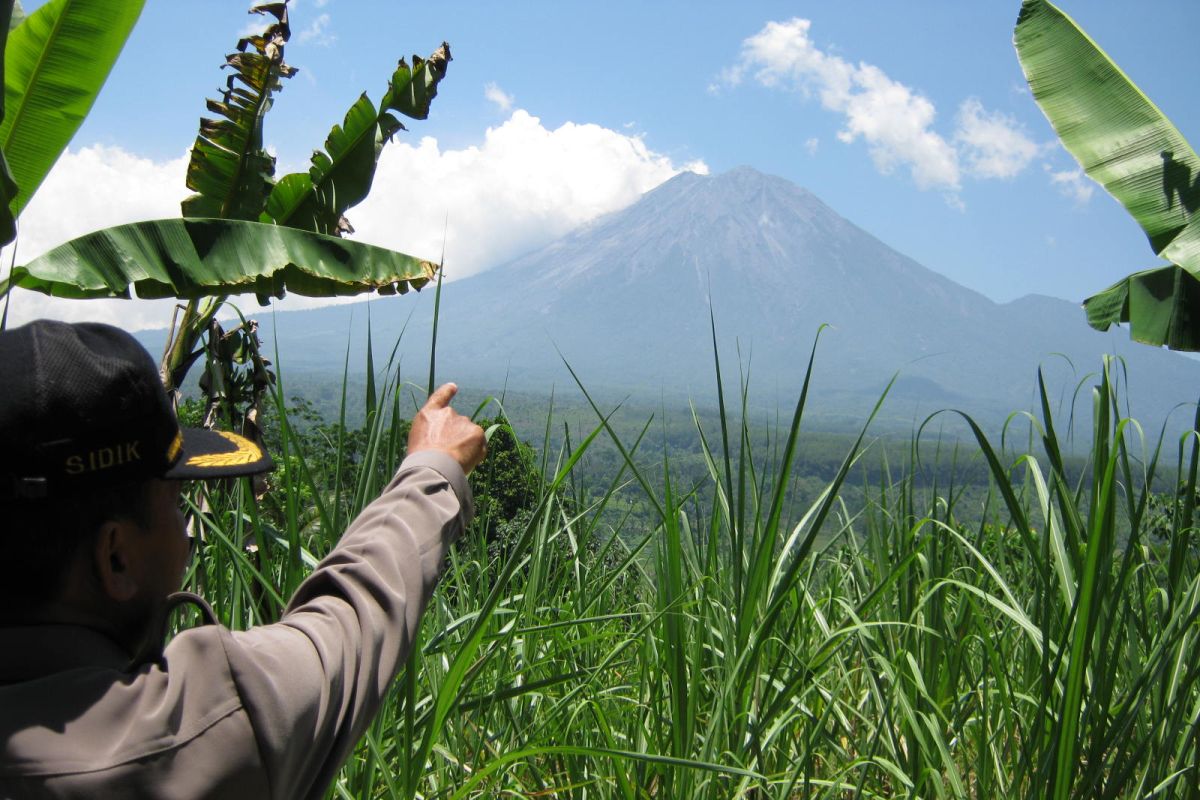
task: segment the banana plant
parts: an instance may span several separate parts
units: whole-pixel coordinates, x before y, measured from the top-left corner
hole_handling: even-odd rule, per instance
[[[15,218],[9,206],[16,194],[17,187],[2,151],[0,149],[0,245],[10,243],[16,236]],[[4,55],[7,43],[7,33],[19,23],[24,15],[19,0],[9,0],[0,3],[0,47],[0,86],[4,86]],[[0,125],[4,116],[3,96],[0,93]],[[0,318],[0,329],[3,329],[2,318]]]
[[[18,1],[0,2],[0,28],[6,35],[2,42],[4,95],[0,123],[0,243],[6,244],[15,238],[15,221],[86,117],[142,11],[144,0],[51,0],[27,16]]]
[[[354,231],[343,213],[368,195],[383,146],[402,126],[390,111],[424,120],[451,57],[445,42],[428,60],[414,56],[412,69],[401,59],[378,109],[363,94],[326,139],[327,152],[315,151],[309,171],[274,180],[275,159],[263,148],[263,124],[276,94],[296,71],[283,61],[290,34],[287,1],[258,5],[249,11],[275,18],[262,34],[239,39],[236,52],[225,59],[230,72],[222,98],[206,104],[216,119],[202,119],[187,173],[187,186],[196,193],[182,203],[183,216],[253,221],[302,231],[315,242]],[[399,254],[381,261],[377,249],[341,238],[343,260],[335,270],[332,262],[317,260],[275,265],[268,291],[255,290],[263,303],[267,294],[281,297],[285,289],[314,297],[375,291],[391,292],[418,288],[433,277],[433,264]],[[160,372],[169,391],[179,387],[188,369],[203,351],[199,343],[231,292],[245,291],[244,283],[206,283],[203,299],[194,293],[176,296],[191,297],[175,327]],[[260,249],[249,243],[251,254]]]
[[[261,221],[313,230],[317,232],[337,235],[354,230],[343,215],[346,210],[362,201],[370,190],[382,148],[398,132],[407,128],[390,112],[394,111],[414,119],[426,119],[439,82],[450,59],[448,45],[444,43],[427,61],[414,55],[412,68],[401,58],[381,102],[377,108],[364,93],[346,113],[342,125],[333,127],[325,143],[326,151],[315,150],[309,172],[286,175],[273,188],[260,217]]]
[[[289,291],[308,296],[352,295],[365,292],[402,293],[436,278],[436,264],[340,237],[353,229],[343,214],[369,193],[383,146],[404,127],[393,113],[424,120],[451,58],[445,42],[427,60],[414,56],[411,67],[402,58],[378,107],[363,94],[326,139],[326,151],[315,151],[310,169],[275,181],[275,159],[264,148],[264,121],[285,81],[297,72],[283,60],[290,32],[287,1],[259,4],[249,11],[271,19],[262,34],[241,38],[223,65],[229,72],[222,96],[206,101],[211,118],[201,118],[185,181],[192,194],[182,202],[182,218],[136,223],[94,233],[65,244],[14,270],[11,280],[0,283],[0,295],[15,286],[64,297],[177,297],[187,301],[174,321],[160,373],[169,392],[178,389],[191,365],[206,351],[200,343],[231,293],[255,292],[262,304]]]
[[[1117,323],[1128,323],[1133,340],[1177,350],[1200,351],[1200,175],[1200,160],[1191,146],[1170,121],[1072,19],[1047,0],[1023,0],[1014,35],[1016,51],[1034,97],[1050,121],[1063,144],[1085,171],[1125,207],[1146,233],[1153,252],[1169,264],[1138,271],[1083,301],[1089,325],[1102,331]]]
[[[250,8],[251,13],[274,15],[276,19],[263,34],[239,39],[235,53],[226,56],[224,67],[230,69],[225,90],[220,100],[207,99],[207,109],[218,118],[201,118],[199,134],[193,144],[185,184],[196,193],[183,201],[182,214],[187,217],[257,220],[272,183],[275,161],[263,148],[263,122],[273,103],[273,94],[282,89],[282,80],[292,77],[297,71],[283,62],[284,48],[290,36],[286,3],[273,3]]]

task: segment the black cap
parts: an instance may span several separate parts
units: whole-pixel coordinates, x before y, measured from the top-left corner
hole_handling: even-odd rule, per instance
[[[272,469],[271,458],[255,443],[234,433],[180,428],[151,356],[133,337],[118,328],[98,323],[71,324],[41,319],[18,328],[0,332],[0,500],[59,498],[75,492],[146,478],[197,479],[249,475]]]

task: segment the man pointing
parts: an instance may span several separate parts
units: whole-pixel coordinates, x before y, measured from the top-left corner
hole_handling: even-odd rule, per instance
[[[474,513],[466,476],[486,455],[484,433],[449,406],[457,387],[441,386],[413,419],[406,457],[382,494],[365,509],[291,599],[279,622],[236,633],[214,623],[183,632],[162,648],[167,614],[175,604],[202,600],[178,591],[190,552],[180,509],[180,481],[251,474],[268,470],[272,462],[254,443],[229,433],[179,428],[150,355],[131,336],[109,326],[41,321],[0,333],[0,797],[166,797],[277,798],[320,797],[371,720],[409,650],[448,549]]]

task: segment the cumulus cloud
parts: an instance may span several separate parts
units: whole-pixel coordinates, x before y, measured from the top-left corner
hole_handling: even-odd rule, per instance
[[[1055,170],[1048,164],[1043,166],[1048,175],[1051,183],[1060,193],[1069,198],[1079,205],[1083,205],[1089,202],[1094,192],[1095,185],[1081,169]]]
[[[496,265],[548,242],[598,215],[625,207],[650,189],[683,170],[708,172],[702,161],[680,165],[648,148],[642,139],[591,124],[568,123],[551,130],[525,111],[518,110],[504,123],[487,130],[480,144],[462,149],[443,149],[433,137],[410,143],[398,140],[384,150],[369,199],[347,213],[357,230],[354,238],[437,261],[445,248],[447,279],[457,279]],[[66,153],[22,216],[17,262],[22,264],[57,244],[97,228],[143,219],[179,216],[179,202],[185,195],[186,156],[160,164],[113,147],[96,146]],[[44,316],[77,321],[86,319],[110,322],[131,329],[167,326],[173,301],[71,301],[18,290],[13,293],[10,325]],[[330,300],[289,296],[274,307],[292,309],[327,304]],[[238,301],[243,310],[254,311],[256,301],[251,296]]]
[[[683,170],[708,172],[702,161],[678,166],[668,157],[649,150],[643,140],[592,124],[567,123],[555,129],[546,129],[538,118],[517,109],[505,123],[487,130],[482,144],[459,150],[443,150],[435,139],[427,137],[415,145],[399,141],[385,149],[370,198],[349,214],[359,239],[436,260],[445,245],[448,280],[473,274],[547,243],[596,216],[625,207],[642,194]]]
[[[97,229],[134,221],[180,216],[180,201],[189,194],[184,184],[187,155],[161,163],[131,154],[118,147],[97,145],[65,152],[23,212],[16,247],[17,263],[24,263],[63,242]],[[129,328],[166,327],[173,301],[67,300],[47,297],[38,293],[13,290],[9,315],[10,325],[45,316],[74,321],[95,320],[119,324]],[[12,245],[3,252],[4,275],[12,258]]]
[[[819,138],[815,137],[809,137],[805,142],[804,146],[809,155],[815,155],[819,148]]]
[[[494,82],[488,82],[484,88],[484,94],[486,99],[496,105],[500,111],[507,112],[511,109],[515,99],[512,95],[505,92]]]
[[[854,64],[818,48],[810,38],[811,20],[795,18],[786,22],[770,22],[758,33],[744,41],[740,59],[722,74],[726,85],[736,86],[750,73],[762,86],[798,90],[807,96],[816,95],[823,106],[844,116],[844,126],[837,137],[848,144],[862,138],[876,167],[885,174],[906,167],[918,187],[958,190],[960,178],[957,154],[951,144],[931,128],[936,114],[932,101],[886,75],[879,67],[865,63]]]
[[[956,195],[964,175],[979,178],[1008,178],[1022,171],[1036,155],[1038,148],[1009,116],[986,111],[977,99],[967,100],[959,110],[956,133],[949,140],[935,129],[936,107],[926,96],[887,75],[880,67],[864,62],[853,63],[813,44],[810,19],[794,18],[785,22],[770,21],[756,34],[743,41],[739,60],[721,72],[720,83],[731,88],[751,77],[764,87],[797,91],[806,97],[816,97],[823,107],[842,116],[844,124],[837,137],[847,145],[862,139],[876,168],[884,174],[906,169],[918,188],[945,191],[952,205],[961,204]]]
[[[969,172],[976,177],[1005,179],[1014,177],[1024,171],[1038,154],[1040,148],[1023,132],[1019,124],[1011,117],[1000,112],[987,112],[978,99],[970,98],[960,106],[954,142],[959,145]]]

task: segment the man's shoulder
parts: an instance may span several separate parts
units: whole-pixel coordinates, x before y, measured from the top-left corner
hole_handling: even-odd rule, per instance
[[[224,721],[244,712],[220,638],[228,634],[214,625],[181,633],[170,643],[162,660],[129,673],[108,663],[81,664],[0,686],[0,724],[4,754],[0,777],[13,778],[23,775],[63,775],[110,770],[131,762],[181,750]],[[248,723],[240,722],[229,729],[250,730]]]

